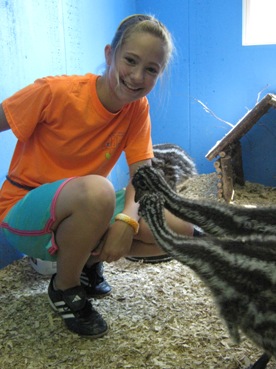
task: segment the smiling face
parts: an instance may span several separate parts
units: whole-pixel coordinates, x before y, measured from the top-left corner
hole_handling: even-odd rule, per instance
[[[105,88],[99,89],[99,96],[102,102],[109,111],[118,111],[125,105],[147,95],[155,85],[165,66],[167,54],[166,46],[163,41],[157,37],[146,32],[136,32],[131,35],[117,51],[113,56],[113,51],[110,45],[106,45],[105,52],[106,60],[108,67],[107,71],[104,77],[106,82],[98,87],[105,86]]]

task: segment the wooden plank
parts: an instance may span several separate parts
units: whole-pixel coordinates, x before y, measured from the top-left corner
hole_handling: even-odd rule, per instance
[[[267,94],[260,102],[256,104],[254,108],[245,114],[241,120],[228,132],[222,140],[218,141],[214,147],[207,153],[205,157],[209,160],[213,159],[226,149],[229,144],[235,143],[251,129],[252,127],[271,107],[276,108],[276,95],[272,94]]]

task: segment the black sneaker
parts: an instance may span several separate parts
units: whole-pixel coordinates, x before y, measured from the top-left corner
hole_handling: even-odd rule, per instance
[[[85,266],[82,271],[80,279],[82,287],[86,290],[87,297],[101,298],[106,296],[110,294],[112,289],[110,285],[108,284],[103,275],[103,264],[102,262],[98,262],[90,267]]]
[[[95,310],[87,299],[85,291],[80,285],[63,291],[54,289],[53,282],[56,274],[54,274],[51,279],[48,289],[48,295],[51,307],[63,318],[65,323],[69,330],[82,336],[93,338],[99,338],[106,334],[108,330],[107,324],[99,313]]]

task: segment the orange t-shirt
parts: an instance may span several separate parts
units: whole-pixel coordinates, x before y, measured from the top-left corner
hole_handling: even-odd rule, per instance
[[[66,76],[48,77],[37,80],[32,84],[19,91],[9,98],[3,101],[2,105],[10,127],[18,139],[11,162],[8,175],[13,180],[21,184],[33,187],[65,178],[95,174],[107,176],[124,150],[129,165],[139,161],[148,159],[153,157],[148,100],[145,97],[132,103],[128,104],[115,114],[110,112],[101,104],[96,91],[96,81],[98,76],[91,74],[87,74],[83,76]],[[0,221],[12,206],[26,194],[25,190],[20,189],[5,181],[0,193]]]

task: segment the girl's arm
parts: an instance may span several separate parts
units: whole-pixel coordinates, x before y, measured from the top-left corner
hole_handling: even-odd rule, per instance
[[[133,176],[138,168],[144,165],[151,165],[151,160],[149,159],[150,160],[146,160],[135,163],[129,166],[130,180],[128,185],[126,189],[125,202],[123,213],[138,221],[139,219],[138,213],[138,209],[139,205],[134,201],[135,191],[133,186],[131,182]]]
[[[99,257],[99,260],[110,262],[115,261],[119,259],[124,256],[128,255],[132,245],[134,235],[134,231],[132,227],[127,223],[123,221],[115,221],[110,227],[105,236],[99,251],[99,253],[97,249],[94,255]],[[130,181],[127,187],[125,201],[125,206],[123,212],[126,215],[137,221],[139,220],[138,211],[138,204],[134,202],[134,197],[135,193],[134,188],[131,183],[132,177],[137,169],[142,165],[146,164],[151,165],[151,160],[141,161],[132,165],[129,167],[130,177]]]

